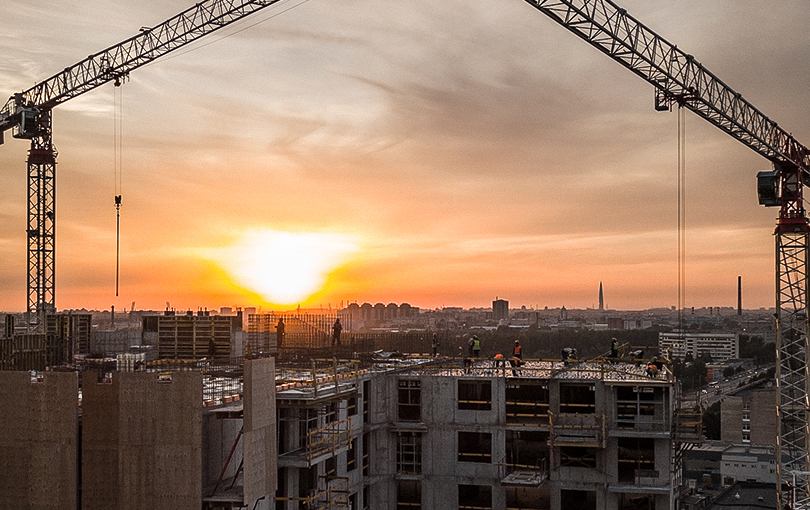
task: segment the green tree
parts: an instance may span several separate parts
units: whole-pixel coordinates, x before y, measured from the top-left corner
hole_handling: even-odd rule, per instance
[[[711,405],[711,406],[704,410],[702,420],[703,430],[707,439],[712,440],[721,440],[721,433],[720,402],[718,401]]]

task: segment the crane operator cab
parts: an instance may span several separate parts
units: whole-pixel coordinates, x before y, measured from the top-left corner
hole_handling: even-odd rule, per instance
[[[38,133],[38,122],[39,112],[36,108],[24,107],[18,107],[17,112],[20,118],[19,123],[15,125],[12,134],[13,138],[24,139],[31,139],[36,137]]]
[[[778,206],[780,205],[780,201],[778,191],[778,170],[773,170],[771,171],[762,171],[757,173],[757,189],[759,204],[767,207]]]

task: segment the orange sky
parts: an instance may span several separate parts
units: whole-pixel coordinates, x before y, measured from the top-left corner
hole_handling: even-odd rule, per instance
[[[301,299],[301,306],[333,306],[350,301],[408,302],[416,306],[488,306],[497,295],[519,306],[595,307],[600,280],[609,308],[636,309],[677,304],[676,113],[655,113],[651,87],[520,0],[443,1],[311,0],[275,17],[296,3],[283,3],[219,35],[137,71],[123,88],[123,189],[120,297],[114,295],[115,248],[113,86],[107,85],[57,107],[54,116],[58,166],[56,308],[136,308],[245,306],[280,307],[242,284],[216,260],[251,233],[309,233],[350,243],[325,269],[323,289]],[[757,206],[754,176],[770,163],[690,113],[686,114],[686,306],[736,306],[737,275],[743,278],[745,308],[774,306],[774,210]],[[796,2],[740,0],[650,2],[623,0],[618,3],[651,28],[688,53],[804,143],[808,144],[808,59],[810,10]],[[7,1],[0,4],[0,84],[9,96],[84,58],[190,6],[183,1]],[[0,150],[0,311],[26,308],[26,143],[8,137]],[[289,261],[261,263],[303,277],[306,270],[293,264],[311,259],[300,255]],[[317,245],[312,261],[332,249]]]

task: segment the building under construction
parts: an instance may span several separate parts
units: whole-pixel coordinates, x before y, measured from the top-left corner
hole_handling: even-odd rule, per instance
[[[43,371],[47,367],[72,364],[74,353],[86,352],[90,343],[92,318],[90,314],[66,312],[62,313],[46,314],[44,331],[32,332],[27,324],[19,322],[13,314],[6,314],[3,318],[3,328],[0,332],[0,370],[28,370]]]
[[[127,509],[131,508],[212,509],[483,509],[674,510],[682,488],[680,455],[701,438],[700,415],[692,402],[683,403],[667,366],[653,374],[632,360],[562,361],[527,360],[520,368],[503,364],[503,360],[403,357],[380,353],[374,363],[362,366],[356,361],[275,362],[272,358],[245,360],[241,366],[216,365],[212,362],[160,360],[142,365],[141,372],[28,373],[0,372],[0,396],[8,405],[0,420],[0,498],[1,508]]]

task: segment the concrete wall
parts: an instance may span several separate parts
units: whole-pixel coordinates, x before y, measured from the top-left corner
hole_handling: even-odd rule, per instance
[[[96,374],[85,372],[82,381],[83,395],[82,502],[84,510],[139,510],[144,508],[174,510],[199,510],[201,503],[201,443],[202,375],[197,372],[174,372],[170,381],[162,381],[155,373],[115,373],[110,383],[99,383]]]
[[[243,416],[244,428],[244,501],[251,509],[257,500],[277,490],[277,450],[275,384],[274,359],[268,358],[255,360],[245,360],[244,365],[244,412]]]
[[[0,508],[7,509],[38,510],[55,509],[76,510],[78,376],[74,373],[46,373],[41,381],[33,382],[28,372],[0,372],[0,399],[3,403],[3,408],[0,412]]]

